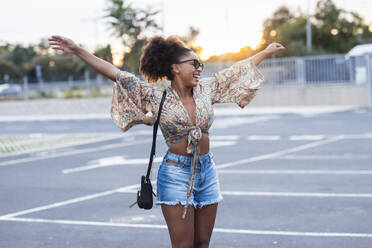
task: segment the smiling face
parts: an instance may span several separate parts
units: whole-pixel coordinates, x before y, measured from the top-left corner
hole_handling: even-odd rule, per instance
[[[173,64],[172,67],[172,71],[174,76],[174,80],[180,80],[184,86],[189,87],[193,87],[197,85],[199,81],[200,75],[202,71],[202,67],[200,66],[196,70],[195,65],[198,66],[199,59],[197,55],[193,52],[189,52],[183,56],[180,57],[177,64]],[[197,60],[196,62],[193,60]]]

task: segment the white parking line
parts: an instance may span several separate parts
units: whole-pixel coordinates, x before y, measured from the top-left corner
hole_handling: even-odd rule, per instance
[[[5,166],[22,163],[31,162],[40,160],[66,156],[68,156],[85,153],[94,152],[105,150],[116,149],[116,148],[130,146],[140,144],[147,143],[152,141],[152,137],[151,139],[142,139],[131,142],[121,143],[106,145],[98,147],[86,148],[82,149],[78,149],[71,151],[63,152],[55,154],[51,154],[39,157],[31,157],[19,159],[9,160],[11,161],[0,162],[0,166]]]
[[[290,135],[289,140],[294,141],[311,140],[321,140],[325,138],[324,135],[299,135],[297,136],[291,136]]]
[[[104,158],[100,159],[94,164],[66,169],[62,170],[62,174],[67,174],[85,171],[100,168],[113,166],[126,165],[133,165],[140,164],[144,165],[148,163],[149,162],[149,158],[128,159],[126,159],[122,156],[114,156],[116,157]],[[163,161],[163,157],[155,157],[153,162],[156,163]]]
[[[289,197],[307,197],[330,198],[372,198],[372,194],[368,193],[333,193],[311,192],[265,192],[245,191],[221,191],[222,196],[266,196]],[[125,189],[120,191],[122,193],[137,193],[137,190],[131,189]]]
[[[280,136],[278,135],[252,135],[247,137],[248,140],[255,140],[260,141],[258,140],[267,141],[275,141],[280,140]]]
[[[304,150],[322,145],[338,141],[344,139],[344,135],[339,135],[341,136],[336,136],[323,141],[314,142],[288,149],[276,152],[253,157],[247,159],[239,160],[232,162],[225,163],[217,166],[217,168],[226,168],[234,166],[239,165],[250,163],[257,161],[259,161],[276,157],[283,155],[292,153]]]
[[[281,156],[274,159],[289,160],[331,160],[350,159],[354,160],[357,159],[370,159],[372,156],[368,154],[342,154],[338,155],[291,155]]]
[[[84,196],[75,198],[68,200],[55,203],[42,206],[25,210],[0,216],[0,219],[5,218],[9,218],[28,214],[45,210],[58,207],[67,205],[84,201],[100,197],[109,195],[115,193],[127,190],[131,190],[131,189],[139,187],[139,186],[140,185],[136,184],[135,185],[131,185],[126,187],[123,187],[98,193]]]
[[[245,117],[235,117],[223,118],[219,118],[214,121],[212,129],[223,129],[241,125],[244,124],[250,124],[264,121],[268,121],[278,119],[281,117],[278,115],[269,115],[267,116]]]
[[[246,229],[236,229],[218,228],[214,228],[214,233],[230,233],[237,234],[260,235],[287,236],[300,236],[323,237],[343,237],[366,238],[372,238],[372,233],[348,233],[326,232],[305,232],[283,231],[258,230]],[[51,219],[29,218],[4,218],[0,220],[1,221],[26,222],[31,223],[47,223],[52,224],[75,225],[102,226],[115,227],[140,228],[155,229],[167,229],[167,225],[151,224],[137,224],[121,223],[109,222],[87,221],[65,220]]]
[[[328,197],[345,198],[372,198],[372,194],[368,193],[330,193],[308,192],[259,192],[237,191],[221,191],[222,195],[237,196],[268,196],[289,197],[317,197],[324,198]]]
[[[115,133],[79,133],[75,134],[67,133],[52,134],[30,133],[32,134],[20,135],[0,135],[0,148],[7,149],[16,150],[13,152],[0,154],[0,158],[3,157],[7,157],[18,156],[24,154],[34,153],[40,151],[50,151],[50,150],[68,147],[88,144],[92,144],[105,141],[115,140],[123,137],[123,135]],[[7,141],[10,137],[12,141]]]
[[[239,140],[240,138],[240,136],[238,135],[214,135],[210,136],[210,140],[212,141],[212,144],[214,140]]]
[[[328,175],[370,175],[372,174],[372,170],[226,170],[222,169],[224,170],[218,170],[219,175],[220,174],[318,174],[323,175],[321,174]]]
[[[220,147],[227,146],[232,146],[236,144],[236,141],[212,141],[210,144],[210,148]]]

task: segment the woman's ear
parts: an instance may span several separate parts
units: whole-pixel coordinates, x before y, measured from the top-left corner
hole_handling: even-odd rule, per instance
[[[180,72],[179,65],[175,64],[172,64],[171,67],[172,72],[175,72],[173,73],[178,74]]]

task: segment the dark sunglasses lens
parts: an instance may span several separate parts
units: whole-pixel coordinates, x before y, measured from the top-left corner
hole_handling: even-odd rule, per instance
[[[194,68],[197,69],[198,69],[200,66],[203,71],[204,65],[197,60],[194,60],[193,63]]]

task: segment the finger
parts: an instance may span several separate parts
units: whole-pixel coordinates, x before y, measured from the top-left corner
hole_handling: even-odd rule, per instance
[[[50,38],[47,40],[50,42],[61,42],[59,40]]]
[[[55,42],[49,42],[49,45],[53,46],[58,45],[61,43]]]
[[[53,39],[54,37],[54,41],[56,41],[61,42],[65,40],[65,38],[61,36],[52,36]]]
[[[53,47],[51,48],[55,50],[59,50],[63,51],[63,49],[59,47]]]
[[[51,38],[57,39],[61,39],[62,37],[58,35],[52,35]]]

